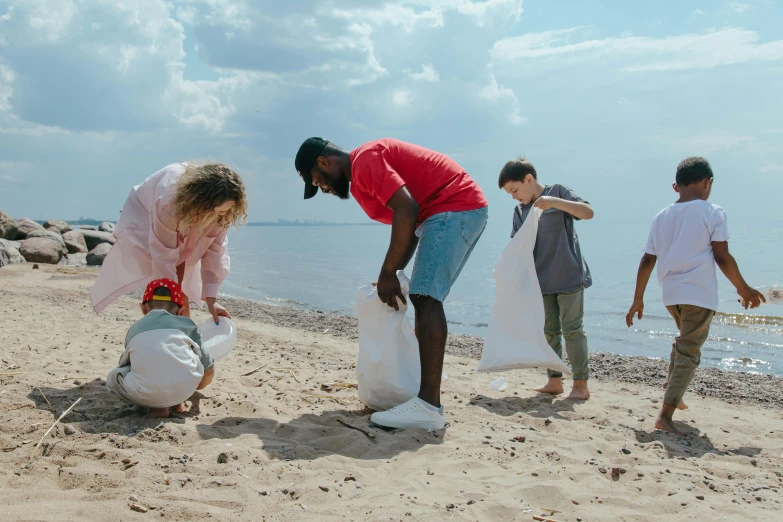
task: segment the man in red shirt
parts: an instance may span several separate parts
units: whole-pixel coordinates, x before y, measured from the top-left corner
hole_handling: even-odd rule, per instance
[[[406,304],[396,272],[405,268],[418,247],[408,294],[415,310],[415,328],[421,360],[421,385],[418,397],[384,412],[377,412],[370,418],[375,424],[394,428],[417,427],[435,430],[444,428],[445,418],[440,401],[440,389],[443,361],[448,332],[443,303],[484,229],[488,217],[487,202],[481,189],[455,161],[440,153],[394,139],[382,139],[366,143],[350,153],[321,138],[309,138],[301,146],[296,156],[295,167],[305,183],[304,199],[312,198],[319,190],[346,200],[351,194],[370,218],[392,226],[391,242],[377,280],[377,289],[380,300],[398,310],[397,299]]]

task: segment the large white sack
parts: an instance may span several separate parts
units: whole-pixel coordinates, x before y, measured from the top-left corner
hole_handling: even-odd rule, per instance
[[[418,394],[420,385],[420,362],[418,344],[414,331],[406,314],[407,307],[398,300],[399,310],[397,311],[385,304],[379,299],[376,288],[368,284],[358,289],[355,300],[354,313],[358,320],[359,338],[359,352],[357,364],[358,392],[359,399],[368,407],[378,411],[386,410],[405,402]],[[403,272],[399,270],[398,275],[402,291],[409,303],[409,281]]]
[[[570,369],[555,353],[548,344],[544,332],[545,316],[542,297],[534,263],[533,253],[541,210],[533,208],[522,226],[497,260],[493,273],[496,283],[496,297],[491,313],[481,359],[477,371],[501,371],[519,368],[540,367],[571,374]]]

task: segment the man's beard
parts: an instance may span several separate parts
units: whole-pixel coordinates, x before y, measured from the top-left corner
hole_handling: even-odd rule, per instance
[[[350,185],[348,180],[344,177],[340,177],[333,181],[335,182],[331,186],[332,191],[334,192],[336,196],[343,200],[346,200],[350,198]]]

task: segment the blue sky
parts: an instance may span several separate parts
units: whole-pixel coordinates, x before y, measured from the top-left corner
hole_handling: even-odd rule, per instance
[[[599,216],[625,220],[634,215],[646,221],[673,197],[670,186],[677,162],[690,154],[709,157],[717,174],[713,200],[751,220],[777,215],[783,184],[783,34],[783,2],[768,0],[643,2],[512,0],[300,0],[291,2],[226,0],[0,0],[0,208],[18,218],[115,218],[130,188],[167,163],[191,159],[216,159],[234,166],[247,181],[251,220],[289,218],[358,221],[366,219],[357,205],[321,195],[308,202],[301,201],[301,184],[293,168],[293,157],[303,138],[318,134],[346,148],[388,135],[449,153],[477,179],[489,197],[492,215],[510,223],[511,200],[496,187],[497,172],[506,160],[523,153],[534,161],[544,182],[566,183],[593,203]]]

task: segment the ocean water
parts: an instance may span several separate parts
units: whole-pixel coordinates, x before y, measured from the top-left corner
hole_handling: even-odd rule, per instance
[[[388,245],[391,228],[386,226],[325,226],[321,227],[244,227],[230,233],[231,274],[222,288],[223,292],[273,304],[350,314],[356,289],[376,279]],[[591,350],[668,359],[676,327],[661,301],[661,291],[654,273],[645,296],[645,316],[630,329],[625,326],[624,318],[632,300],[637,269],[650,221],[646,220],[613,223],[611,228],[597,221],[578,224],[578,234],[594,280],[585,297],[586,332]],[[731,284],[719,273],[720,309],[713,322],[709,339],[702,351],[702,366],[732,370],[783,375],[783,305],[765,305],[753,311],[743,311]],[[491,218],[488,226],[445,304],[451,332],[484,337],[496,287],[492,272],[495,261],[509,241],[509,220]],[[732,222],[731,248],[747,281],[754,286],[783,283],[780,262],[783,244],[779,239],[780,223],[766,222],[764,227],[737,219]]]

